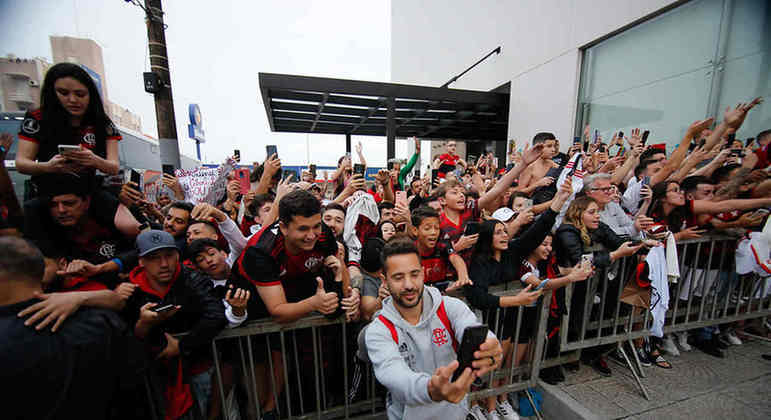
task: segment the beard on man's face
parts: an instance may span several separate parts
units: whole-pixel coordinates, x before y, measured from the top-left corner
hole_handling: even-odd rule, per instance
[[[391,295],[396,305],[405,308],[411,308],[415,307],[422,302],[423,296],[424,287],[422,284],[419,289],[406,289],[402,290],[399,294],[391,293]],[[413,297],[410,295],[416,295]]]

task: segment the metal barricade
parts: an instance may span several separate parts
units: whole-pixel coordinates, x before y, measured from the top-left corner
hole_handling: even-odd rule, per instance
[[[649,397],[638,376],[645,376],[635,352],[628,356],[622,343],[628,342],[632,346],[632,340],[650,336],[653,319],[650,311],[658,305],[669,304],[664,319],[663,333],[683,331],[749,319],[766,317],[771,314],[771,299],[765,294],[767,280],[754,275],[740,276],[736,274],[734,253],[738,241],[736,237],[712,235],[677,243],[680,279],[667,283],[667,290],[650,289],[650,304],[646,307],[637,307],[621,302],[625,286],[634,280],[635,271],[642,258],[637,256],[623,258],[598,271],[586,281],[568,285],[565,289],[565,305],[568,312],[561,318],[560,337],[560,352],[572,352],[565,355],[545,360],[541,367],[550,367],[579,359],[580,352],[589,349],[603,354],[616,349],[626,361],[644,396]],[[587,253],[603,249],[600,247],[591,247]],[[666,274],[666,267],[654,267]]]
[[[230,382],[245,389],[246,399],[237,409],[241,419],[260,418],[269,398],[273,400],[271,406],[277,408],[281,418],[303,419],[356,418],[385,418],[385,389],[377,383],[371,366],[357,359],[355,353],[358,349],[356,338],[362,324],[332,320],[319,316],[312,316],[290,324],[283,325],[268,321],[254,321],[238,328],[223,331],[212,343],[216,379],[213,383],[212,393],[219,398],[224,411],[233,411],[232,398],[227,398],[233,388],[223,386],[224,371],[233,370],[238,372]],[[469,394],[470,402],[511,392],[520,391],[536,385],[545,341],[545,329],[535,326],[530,344],[530,355],[523,364],[493,371],[484,380],[485,386]],[[538,325],[545,325],[551,296],[549,291],[534,309]],[[517,352],[525,307],[512,307],[517,312],[515,332],[511,338],[513,355]],[[486,318],[498,331],[503,327],[504,313],[499,309],[491,311]],[[514,294],[519,291],[502,286],[490,292],[502,296]],[[505,384],[495,387],[490,385],[501,379]],[[228,360],[223,360],[222,354],[228,354]]]
[[[668,333],[706,327],[771,315],[770,279],[753,275],[737,276],[733,254],[738,239],[725,236],[710,236],[677,244],[681,278],[675,283],[669,283],[666,291],[653,289],[649,307],[635,307],[621,302],[625,286],[631,281],[640,261],[637,256],[623,258],[584,281],[570,284],[560,291],[547,290],[534,308],[523,307],[499,308],[483,313],[481,317],[500,338],[504,328],[512,328],[508,358],[513,359],[523,345],[528,345],[527,353],[520,364],[510,363],[487,375],[484,385],[469,394],[469,401],[480,401],[507,393],[526,390],[537,385],[540,370],[579,360],[581,352],[603,346],[602,351],[619,349],[646,399],[647,393],[639,377],[644,375],[635,352],[625,353],[623,343],[649,336],[653,318],[650,308],[668,303],[663,331]],[[312,316],[290,324],[277,324],[268,320],[250,322],[238,328],[223,331],[212,343],[215,378],[212,393],[219,398],[223,413],[239,412],[240,419],[260,418],[266,407],[277,409],[280,418],[306,419],[353,418],[385,418],[385,389],[377,383],[372,367],[354,356],[358,350],[357,336],[363,324]],[[515,295],[521,288],[516,282],[491,288],[490,293],[501,296]],[[563,296],[567,314],[552,313],[553,293]],[[535,323],[529,340],[523,340],[524,319]],[[550,345],[558,345],[559,351],[552,355],[546,350]],[[505,310],[513,311],[508,319]],[[532,311],[529,318],[525,316],[525,311]]]

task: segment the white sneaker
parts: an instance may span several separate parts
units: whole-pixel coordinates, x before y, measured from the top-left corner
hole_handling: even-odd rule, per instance
[[[471,414],[467,415],[467,419],[472,420],[488,420],[488,418],[483,409],[479,405],[475,405],[470,411]]]
[[[676,357],[680,355],[680,353],[670,335],[666,335],[662,342],[661,350],[668,354]]]
[[[502,420],[502,419],[496,410],[493,411],[489,412],[488,411],[486,419],[489,420]]]
[[[519,420],[519,416],[508,401],[498,402],[496,406],[496,411],[502,420]]]
[[[683,351],[691,351],[693,347],[689,345],[687,341],[688,341],[688,336],[687,332],[682,332],[678,333],[674,333],[674,334],[677,338],[677,343]]]
[[[732,344],[733,345],[740,345],[744,343],[737,337],[737,336],[733,330],[730,330],[724,335],[728,342]]]

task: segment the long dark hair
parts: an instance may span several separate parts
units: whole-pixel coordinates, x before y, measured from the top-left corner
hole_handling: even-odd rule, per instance
[[[57,96],[55,89],[55,81],[65,77],[71,77],[86,86],[89,92],[89,103],[81,123],[83,125],[89,124],[93,126],[96,137],[96,155],[105,156],[106,150],[105,146],[107,135],[107,126],[113,124],[104,109],[100,94],[95,83],[88,73],[78,65],[70,63],[58,63],[51,67],[46,74],[41,91],[40,105],[41,113],[41,134],[43,139],[61,137],[63,133],[72,133],[71,115],[62,105]]]
[[[687,216],[687,210],[685,206],[681,206],[675,207],[667,216],[664,212],[663,206],[665,201],[668,188],[671,184],[679,184],[675,181],[664,181],[657,184],[652,187],[652,200],[650,208],[648,210],[647,215],[652,218],[657,222],[662,221],[666,223],[670,231],[676,233],[680,231],[683,222]]]
[[[504,224],[497,220],[486,220],[480,223],[479,234],[472,256],[472,261],[486,262],[492,258],[494,253],[493,246],[492,246],[495,227],[499,224]]]

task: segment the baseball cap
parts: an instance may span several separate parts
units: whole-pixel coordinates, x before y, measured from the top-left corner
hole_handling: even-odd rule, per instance
[[[507,207],[501,207],[492,213],[492,218],[502,222],[507,222],[517,214],[513,210]]]
[[[165,231],[161,230],[149,230],[141,233],[136,240],[136,247],[138,252],[138,256],[142,257],[157,250],[167,248],[173,248],[178,250],[172,235]]]

